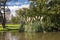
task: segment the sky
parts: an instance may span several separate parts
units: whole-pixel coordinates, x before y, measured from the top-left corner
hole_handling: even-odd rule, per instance
[[[29,6],[30,2],[27,0],[11,0],[11,1],[6,3],[6,4],[11,11],[11,15],[12,13],[15,17],[16,12],[15,11],[21,8],[26,7],[24,8],[29,8]]]

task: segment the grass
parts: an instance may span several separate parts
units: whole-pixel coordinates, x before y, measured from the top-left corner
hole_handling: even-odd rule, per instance
[[[0,30],[5,30],[15,29],[19,29],[20,28],[20,24],[6,24],[6,28],[4,29],[3,28],[1,24],[0,26]]]
[[[12,26],[10,27],[15,26],[20,26],[20,24],[6,24],[6,26]]]

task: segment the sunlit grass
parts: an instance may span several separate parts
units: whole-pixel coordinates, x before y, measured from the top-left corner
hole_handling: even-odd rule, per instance
[[[6,24],[6,26],[20,26],[20,24]]]
[[[4,25],[7,27],[4,29],[3,28],[1,24],[0,25],[0,30],[4,30],[10,29],[19,29],[20,28],[20,24],[8,24]]]

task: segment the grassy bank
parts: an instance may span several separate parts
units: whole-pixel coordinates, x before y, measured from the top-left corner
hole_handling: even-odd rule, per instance
[[[5,30],[15,29],[19,29],[20,25],[21,24],[6,24],[6,28],[4,29],[3,28],[1,24],[0,25],[0,30]]]

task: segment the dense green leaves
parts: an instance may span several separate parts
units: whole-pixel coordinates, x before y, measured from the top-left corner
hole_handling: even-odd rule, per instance
[[[20,9],[16,11],[17,12],[17,15],[19,18],[22,18],[20,20],[22,20],[26,22],[26,26],[29,26],[29,27],[26,27],[27,30],[28,28],[32,27],[32,29],[29,29],[29,30],[38,30],[38,29],[36,29],[36,28],[42,28],[43,31],[45,30],[46,31],[46,28],[47,30],[52,30],[52,26],[54,28],[60,27],[60,1],[59,0],[30,0],[31,1],[31,3],[29,8],[23,8],[23,9]],[[36,23],[38,23],[36,24]],[[35,25],[34,25],[35,24]],[[35,29],[34,28],[35,28]],[[40,30],[40,29],[39,30]]]

